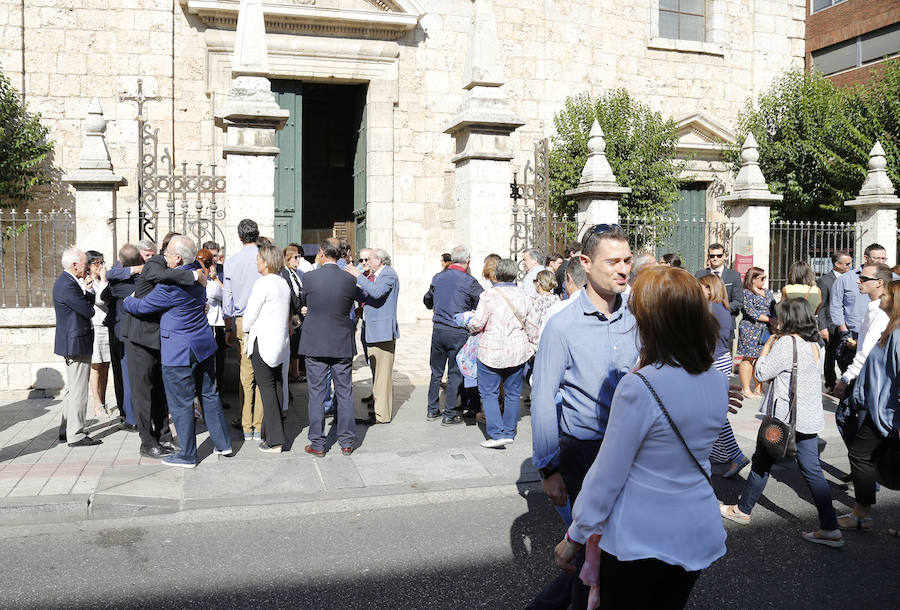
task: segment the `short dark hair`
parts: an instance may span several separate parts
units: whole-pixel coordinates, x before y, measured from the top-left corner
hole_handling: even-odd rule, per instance
[[[581,253],[590,258],[594,253],[602,240],[618,240],[628,242],[627,236],[623,229],[618,225],[610,225],[607,231],[600,233],[595,233],[592,226],[583,236],[580,248]]]
[[[214,250],[219,250],[220,248],[219,244],[217,242],[213,241],[209,240],[211,241],[207,241],[202,244],[201,249]]]
[[[573,254],[581,250],[581,245],[582,245],[580,241],[572,241],[568,243],[565,249],[567,252],[567,258]]]
[[[450,263],[451,261],[451,255],[448,253],[442,253],[441,256],[442,262],[446,263]]]
[[[87,264],[92,265],[95,261],[104,259],[104,255],[100,252],[95,250],[86,250],[85,254],[87,258]]]
[[[833,264],[837,263],[841,257],[846,256],[851,256],[848,251],[842,250],[835,250],[831,255],[831,260]]]
[[[803,261],[796,261],[791,266],[788,275],[788,284],[815,285],[815,277],[812,269],[809,264]]]
[[[875,272],[873,276],[876,280],[882,280],[884,289],[893,281],[893,273],[890,267],[881,263],[873,263],[871,264],[864,265],[864,268],[870,267],[875,268]],[[90,254],[89,259],[90,261]]]
[[[713,250],[722,250],[724,254],[725,250],[726,252],[725,246],[720,243],[717,242],[710,244],[707,249],[707,253],[708,253]]]
[[[240,221],[237,228],[240,241],[244,244],[250,244],[255,243],[259,236],[259,229],[258,225],[254,220],[245,218]]]
[[[866,256],[870,256],[871,252],[879,250],[886,251],[885,247],[877,243],[872,243],[865,249],[864,253]]]
[[[752,283],[757,277],[761,275],[765,275],[765,271],[758,267],[754,266],[747,270],[745,274],[743,282],[743,288],[750,290],[752,290]]]
[[[118,254],[119,262],[125,267],[140,265],[144,262],[138,249],[134,244],[126,243],[119,249]]]
[[[816,318],[811,306],[805,298],[792,298],[779,302],[776,306],[776,314],[778,326],[777,335],[786,336],[792,334],[797,334],[804,340],[808,342],[817,342],[819,338],[818,328]]]
[[[584,287],[587,282],[587,274],[581,262],[580,258],[576,257],[565,263],[565,274],[574,284],[580,288]]]
[[[336,261],[341,257],[341,249],[338,242],[332,238],[328,238],[321,243],[320,250],[323,257],[329,260]]]
[[[165,253],[169,243],[173,237],[180,236],[181,234],[175,231],[171,231],[167,233],[163,239],[159,253]],[[188,260],[184,263],[187,264]]]
[[[680,268],[682,267],[682,261],[678,254],[674,253],[667,253],[662,256],[662,260],[667,264],[673,267]]]
[[[351,246],[348,241],[344,239],[340,239],[339,244],[340,254],[340,258],[345,258],[351,250]]]

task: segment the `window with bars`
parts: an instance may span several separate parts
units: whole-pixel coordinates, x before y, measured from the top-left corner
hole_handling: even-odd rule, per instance
[[[885,57],[891,57],[900,54],[900,24],[894,24],[812,52],[812,58],[813,66],[824,74],[829,75],[855,68],[879,61]]]
[[[699,41],[705,41],[706,0],[659,0],[659,36],[663,38]]]

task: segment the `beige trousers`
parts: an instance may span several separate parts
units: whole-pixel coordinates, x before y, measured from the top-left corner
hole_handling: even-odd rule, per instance
[[[91,367],[91,355],[66,358],[66,383],[62,403],[60,434],[66,433],[67,444],[81,440],[85,435],[84,427],[89,395],[89,379]]]
[[[242,317],[234,317],[235,336],[240,352],[240,397],[242,405],[242,413],[241,420],[244,433],[250,433],[254,428],[257,432],[261,431],[263,415],[263,405],[261,395],[256,385],[251,361],[248,355],[249,337],[243,331]]]
[[[374,405],[376,420],[387,423],[391,421],[393,409],[393,394],[392,373],[396,341],[392,340],[387,342],[371,343],[367,346],[369,359],[373,374],[373,395],[375,400]]]

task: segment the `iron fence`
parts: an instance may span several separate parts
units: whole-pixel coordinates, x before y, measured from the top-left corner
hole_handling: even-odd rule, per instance
[[[622,218],[619,223],[628,236],[633,252],[651,250],[658,259],[667,253],[677,254],[682,262],[682,267],[693,272],[706,267],[706,246],[715,243],[722,243],[728,252],[733,252],[733,239],[738,227],[733,221],[716,221],[703,218],[692,218],[688,219],[674,218],[666,220],[644,217]]]
[[[60,259],[63,251],[75,241],[75,216],[68,210],[32,210],[0,209],[0,289],[0,307],[44,307],[52,305],[52,287],[60,271]]]
[[[797,261],[808,262],[817,277],[827,272],[832,268],[831,255],[835,250],[845,250],[856,260],[855,254],[857,242],[860,237],[858,224],[851,222],[775,221],[770,224],[770,250],[768,275],[770,288],[777,293],[787,283],[790,266]]]

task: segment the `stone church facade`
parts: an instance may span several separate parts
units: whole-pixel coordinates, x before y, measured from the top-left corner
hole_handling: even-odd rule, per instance
[[[388,249],[403,283],[401,321],[427,315],[419,301],[439,263],[439,255],[457,243],[471,245],[474,260],[492,250],[507,254],[508,181],[531,158],[534,142],[553,134],[553,118],[569,95],[621,88],[680,124],[679,154],[692,158],[687,171],[707,187],[707,214],[718,214],[715,197],[730,189],[731,176],[721,154],[723,143],[735,141],[734,124],[739,111],[784,69],[803,66],[806,0],[549,0],[533,3],[499,0],[273,0],[260,5],[266,32],[247,30],[266,44],[265,75],[287,120],[277,128],[275,145],[258,154],[274,162],[274,178],[261,181],[259,196],[232,196],[238,181],[250,185],[259,177],[251,167],[229,177],[222,237],[231,253],[237,248],[235,226],[242,216],[256,217],[265,233],[283,242],[315,243],[338,222],[346,222],[357,243]],[[137,209],[139,153],[136,102],[138,79],[147,97],[143,113],[177,163],[217,164],[223,174],[229,145],[223,111],[231,94],[238,16],[243,3],[233,0],[0,0],[0,67],[22,93],[31,110],[40,112],[56,143],[53,165],[63,174],[80,167],[85,116],[96,96],[106,120],[105,140],[114,172],[128,180],[116,192],[114,217]],[[53,189],[58,204],[73,200],[72,189]],[[508,119],[499,120],[485,109],[499,109]],[[491,197],[489,207],[481,209],[478,197]]]

